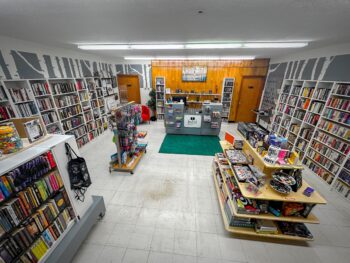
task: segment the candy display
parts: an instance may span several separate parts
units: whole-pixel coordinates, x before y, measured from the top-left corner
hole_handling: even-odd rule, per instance
[[[4,154],[14,153],[22,148],[23,148],[23,144],[21,140],[13,123],[7,123],[1,126],[0,127],[0,151]]]

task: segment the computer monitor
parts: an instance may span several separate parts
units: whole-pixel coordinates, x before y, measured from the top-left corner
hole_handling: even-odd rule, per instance
[[[184,103],[184,106],[187,106],[187,100],[186,96],[175,96],[172,98],[173,102],[181,102],[181,99]]]

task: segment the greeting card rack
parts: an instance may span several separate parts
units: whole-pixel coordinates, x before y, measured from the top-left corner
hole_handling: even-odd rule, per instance
[[[287,195],[280,194],[270,187],[269,182],[274,171],[282,169],[288,169],[297,170],[303,168],[299,166],[293,166],[267,165],[257,151],[251,147],[247,140],[243,140],[243,146],[242,150],[245,154],[253,159],[254,166],[258,168],[266,174],[266,183],[260,188],[258,193],[254,193],[249,190],[247,182],[242,182],[233,169],[234,165],[229,160],[225,150],[233,150],[234,148],[232,144],[226,141],[221,141],[220,143],[224,153],[224,158],[219,159],[217,155],[214,159],[212,173],[225,228],[227,231],[235,234],[253,236],[263,238],[268,238],[301,241],[309,241],[313,240],[313,236],[303,223],[314,224],[318,224],[319,220],[311,211],[316,204],[326,204],[325,199],[319,195],[315,190],[310,197],[305,196],[303,193],[306,188],[311,186],[303,179],[300,189]],[[273,208],[277,206],[284,207],[289,205],[296,207],[301,206],[309,210],[307,214],[301,215],[295,215],[275,214]],[[269,226],[273,226],[276,230],[259,231],[256,226],[261,223]],[[293,233],[294,229],[296,233]]]
[[[113,140],[117,148],[117,153],[111,156],[111,160],[109,168],[110,172],[113,171],[118,171],[129,172],[132,174],[144,153],[146,153],[146,148],[147,144],[138,144],[138,137],[137,126],[141,121],[141,107],[133,102],[128,103],[123,105],[116,108],[112,109],[110,119],[110,123],[113,128],[114,136]]]

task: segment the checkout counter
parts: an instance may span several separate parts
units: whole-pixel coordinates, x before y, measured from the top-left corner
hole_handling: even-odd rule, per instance
[[[209,102],[207,103],[203,103],[201,108],[197,109],[186,109],[184,102],[171,102],[165,104],[165,116],[164,121],[167,134],[178,134],[201,135],[219,135],[221,127],[221,120],[222,104]]]

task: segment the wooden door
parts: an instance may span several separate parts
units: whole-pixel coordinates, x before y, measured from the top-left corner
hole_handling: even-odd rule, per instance
[[[237,111],[236,117],[235,121],[240,122],[256,122],[256,114],[251,111],[258,108],[260,103],[265,77],[243,77],[240,92]]]
[[[140,89],[139,75],[118,75],[118,87],[122,90],[126,90],[127,98],[128,102],[133,101],[136,103],[140,104],[141,102]]]

